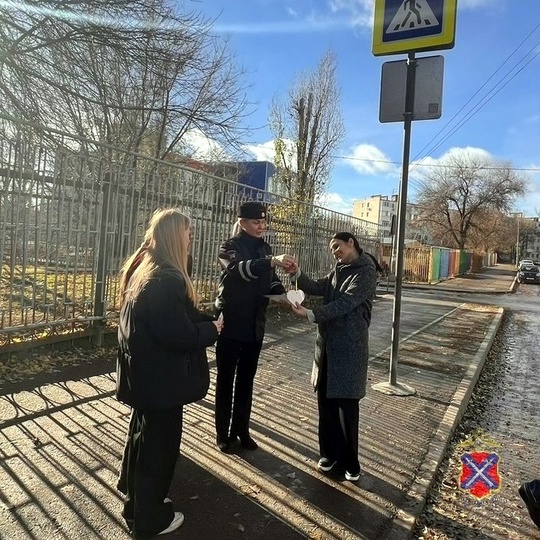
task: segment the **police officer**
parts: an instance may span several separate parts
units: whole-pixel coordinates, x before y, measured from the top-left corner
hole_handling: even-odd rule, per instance
[[[258,446],[249,434],[249,422],[251,413],[253,385],[264,335],[267,307],[270,300],[263,295],[286,293],[275,271],[276,266],[287,268],[296,263],[294,257],[287,255],[273,256],[271,248],[263,238],[267,225],[267,209],[263,204],[251,201],[242,204],[239,208],[237,225],[239,232],[220,246],[219,260],[222,270],[216,304],[217,311],[223,315],[223,329],[216,346],[217,378],[216,384],[215,409],[216,442],[221,451],[228,452],[232,443],[239,439],[243,448],[255,450]]]

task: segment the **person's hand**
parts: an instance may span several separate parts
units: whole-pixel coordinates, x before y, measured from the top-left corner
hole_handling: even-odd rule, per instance
[[[302,317],[307,318],[307,314],[308,310],[304,307],[297,303],[293,304],[291,302],[291,307],[294,312],[298,315]]]
[[[219,321],[215,320],[217,321],[212,321],[216,328],[218,335],[221,333],[223,325],[222,321]]]
[[[223,326],[223,316],[221,313],[217,320],[211,322],[216,326],[216,328],[218,335],[221,333]]]
[[[274,266],[278,266],[283,268],[287,273],[289,268],[293,266],[297,266],[297,261],[293,256],[286,254],[281,254],[283,255],[273,256],[272,259]]]
[[[295,262],[284,268],[284,271],[289,274],[291,275],[295,275],[298,272],[299,268],[298,264]]]

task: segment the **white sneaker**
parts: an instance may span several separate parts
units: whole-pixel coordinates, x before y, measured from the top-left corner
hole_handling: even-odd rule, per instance
[[[354,482],[358,481],[361,475],[362,474],[360,470],[356,473],[351,473],[348,471],[345,472],[345,479],[348,481]]]
[[[175,512],[174,517],[169,526],[158,534],[159,535],[167,534],[172,532],[179,528],[183,523],[184,521],[184,515],[180,512]]]

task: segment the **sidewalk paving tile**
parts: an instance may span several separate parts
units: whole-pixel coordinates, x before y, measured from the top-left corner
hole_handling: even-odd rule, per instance
[[[309,382],[314,344],[314,327],[287,315],[271,316],[255,387],[252,434],[260,445],[256,453],[243,450],[227,455],[217,451],[213,423],[215,362],[211,361],[212,383],[207,398],[186,408],[181,454],[169,496],[187,517],[180,531],[184,539],[359,539],[408,539],[451,433],[465,407],[499,324],[502,310],[493,307],[413,298],[404,303],[405,316],[398,371],[399,380],[415,388],[416,395],[405,397],[389,396],[371,389],[360,404],[360,458],[364,474],[357,483],[346,482],[339,473],[324,475],[315,470],[318,457],[316,397]],[[63,381],[0,396],[0,538],[7,540],[35,538],[60,539],[129,539],[120,514],[121,498],[114,488],[130,410],[114,399],[114,372],[73,380]],[[370,385],[388,379],[392,303],[390,297],[376,300],[371,335]],[[490,288],[508,289],[510,278],[494,275],[484,281]]]

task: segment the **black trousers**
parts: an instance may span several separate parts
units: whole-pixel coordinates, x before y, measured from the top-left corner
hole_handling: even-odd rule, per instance
[[[131,529],[134,538],[144,540],[157,534],[169,526],[174,516],[172,502],[164,503],[164,499],[167,497],[179,452],[182,432],[183,407],[156,411],[144,411],[133,409],[131,416],[117,489],[125,495],[124,508],[122,514]]]
[[[216,346],[216,356],[217,372],[215,406],[215,422],[217,437],[225,441],[230,433],[242,437],[249,435],[249,422],[251,413],[254,378],[257,370],[259,356],[262,346],[262,341],[254,342],[243,342],[219,337]],[[234,402],[233,399],[233,386],[234,388]]]
[[[327,378],[327,359],[324,357],[321,376],[317,392],[319,419],[319,424],[318,428],[320,455],[333,461],[337,461],[339,465],[352,473],[359,471],[360,467],[358,457],[359,399],[331,398],[326,398]]]

